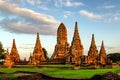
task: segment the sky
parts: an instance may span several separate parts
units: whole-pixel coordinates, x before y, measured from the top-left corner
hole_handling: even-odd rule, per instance
[[[84,53],[86,56],[90,46],[92,33],[93,34],[94,34],[97,47],[98,51],[100,50],[100,47],[103,39],[107,54],[116,52],[120,52],[120,4],[119,6],[120,0],[0,0],[0,41],[2,42],[4,49],[9,49],[9,53],[11,50],[13,38],[14,40],[15,38],[17,47],[21,59],[22,59],[26,57],[28,60],[30,53],[33,53],[33,50],[35,45],[36,37],[36,33],[39,32],[40,34],[40,39],[42,47],[43,47],[47,50],[49,57],[52,55],[56,44],[57,33],[57,29],[59,26],[61,22],[63,22],[67,29],[68,38],[68,42],[70,45],[73,37],[73,36],[75,24],[76,20],[78,23],[79,33],[82,43],[84,47]]]

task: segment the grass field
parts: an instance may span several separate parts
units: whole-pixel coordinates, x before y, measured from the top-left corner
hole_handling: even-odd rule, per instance
[[[120,66],[119,68],[109,69],[86,69],[72,70],[61,69],[55,68],[42,68],[44,69],[36,68],[0,68],[0,72],[4,72],[8,74],[4,74],[0,75],[1,79],[3,77],[9,77],[14,78],[18,76],[20,76],[20,74],[14,74],[14,72],[19,71],[35,72],[41,72],[52,76],[56,76],[68,78],[89,78],[96,74],[98,74],[105,73],[110,71],[115,73],[119,73],[120,71]]]

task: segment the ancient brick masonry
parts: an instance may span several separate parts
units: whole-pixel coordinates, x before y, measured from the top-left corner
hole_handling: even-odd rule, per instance
[[[88,58],[87,62],[89,63],[93,63],[93,64],[97,63],[98,55],[98,51],[95,43],[94,34],[92,34],[92,39],[90,47],[88,53]]]
[[[101,47],[99,55],[99,59],[101,64],[105,64],[107,62],[107,58],[106,51],[104,46],[104,42],[102,41]]]
[[[67,30],[64,24],[62,23],[61,23],[58,28],[57,33],[57,44],[56,44],[54,52],[51,58],[51,60],[53,60],[58,63],[61,63],[61,60],[64,59],[67,54],[68,54],[69,50],[70,47],[68,42],[67,41]]]
[[[14,65],[14,63],[11,59],[8,49],[7,49],[5,57],[4,66],[10,68]]]
[[[45,58],[44,53],[42,49],[41,43],[40,42],[39,33],[37,33],[36,43],[34,48],[33,55],[31,53],[29,60],[29,64],[40,64],[42,62],[40,61],[45,61]]]
[[[17,48],[16,47],[15,39],[13,39],[13,42],[11,51],[10,56],[12,60],[15,64],[18,64],[20,60],[20,59]]]
[[[33,64],[33,57],[32,53],[30,53],[29,62],[28,64]]]
[[[73,63],[77,64],[75,65],[80,65],[81,61],[81,58],[79,57],[82,57],[84,52],[84,49],[79,35],[77,21],[75,24],[75,29],[73,38],[70,49],[68,58],[68,62]]]

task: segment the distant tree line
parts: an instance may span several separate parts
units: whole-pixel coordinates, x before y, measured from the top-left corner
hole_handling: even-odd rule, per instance
[[[112,60],[114,62],[120,62],[120,53],[111,53],[107,55],[108,59]]]

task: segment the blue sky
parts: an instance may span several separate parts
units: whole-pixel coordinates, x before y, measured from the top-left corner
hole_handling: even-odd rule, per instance
[[[45,47],[49,54],[49,56],[51,56],[54,50],[54,49],[56,42],[56,38],[57,29],[60,23],[63,22],[67,28],[68,32],[68,41],[70,45],[73,35],[75,23],[77,20],[80,35],[85,52],[84,54],[86,55],[88,51],[91,41],[91,36],[94,32],[97,47],[99,51],[102,40],[104,41],[106,50],[107,53],[118,52],[120,52],[120,4],[119,6],[120,0],[69,0],[0,0],[0,40],[3,44],[3,46],[5,49],[9,48],[9,52],[11,50],[12,42],[12,41],[15,37],[16,41],[16,43],[21,59],[25,57],[29,58],[29,56],[31,52],[32,54],[36,39],[36,33],[39,32],[41,41],[42,47]]]

